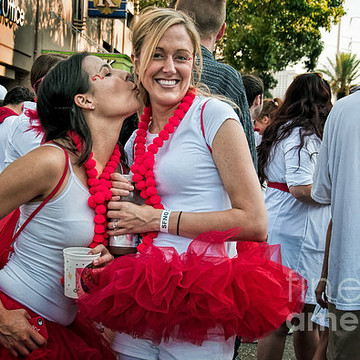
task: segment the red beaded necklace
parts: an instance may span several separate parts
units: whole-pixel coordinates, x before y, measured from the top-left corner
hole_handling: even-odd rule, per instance
[[[133,174],[133,180],[136,184],[136,188],[140,191],[140,196],[145,199],[145,203],[152,206],[157,209],[165,209],[161,202],[161,198],[157,192],[155,179],[153,170],[155,162],[155,155],[164,144],[164,141],[168,140],[170,136],[183,118],[191,106],[195,97],[195,89],[188,90],[178,107],[174,112],[174,115],[169,118],[167,123],[164,127],[154,139],[152,143],[146,148],[146,136],[152,113],[151,106],[146,107],[143,114],[140,119],[134,143],[134,162],[131,168]],[[138,251],[142,252],[146,246],[153,243],[153,239],[157,236],[158,232],[148,232],[143,238],[141,243],[137,247]]]
[[[89,187],[90,196],[88,200],[89,206],[95,211],[94,224],[95,222],[93,242],[88,247],[93,248],[100,244],[107,246],[109,236],[106,232],[107,227],[106,214],[107,209],[106,206],[106,202],[110,200],[112,196],[111,189],[110,191],[111,186],[110,175],[114,173],[120,161],[120,155],[119,147],[116,143],[113,153],[110,158],[101,175],[97,179],[98,173],[96,169],[96,162],[93,158],[93,153],[91,152],[90,156],[84,165],[88,178],[87,183]],[[81,151],[82,140],[75,132],[68,132],[68,136],[72,139],[78,150]]]

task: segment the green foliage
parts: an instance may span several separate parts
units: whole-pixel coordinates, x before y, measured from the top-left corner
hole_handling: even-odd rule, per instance
[[[171,0],[139,0],[139,6],[140,10],[141,10],[146,7],[150,6],[165,7],[174,6]]]
[[[339,97],[339,95],[344,96],[349,94],[349,91],[353,84],[353,81],[357,79],[360,75],[360,60],[355,57],[357,56],[350,53],[346,53],[342,52],[342,53],[336,55],[335,62],[331,61],[329,57],[327,59],[331,67],[324,67],[326,68],[318,71],[320,71],[329,77],[330,84],[333,92]]]
[[[344,0],[227,0],[227,29],[223,52],[224,60],[229,63],[243,73],[255,73],[263,79],[266,88],[271,88],[275,83],[271,73],[285,69],[289,65],[294,64],[302,60],[308,70],[312,71],[323,48],[321,40],[320,28],[330,29],[331,22],[337,22],[344,12],[342,6]]]

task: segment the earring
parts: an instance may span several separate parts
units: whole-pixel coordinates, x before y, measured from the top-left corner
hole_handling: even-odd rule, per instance
[[[90,109],[93,110],[95,110],[95,106],[93,105],[91,105]]]

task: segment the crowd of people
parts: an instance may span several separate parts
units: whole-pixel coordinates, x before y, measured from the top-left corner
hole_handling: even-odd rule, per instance
[[[132,24],[133,82],[127,72],[113,69],[107,62],[85,52],[77,53],[67,58],[55,55],[42,55],[36,59],[30,73],[31,87],[16,87],[5,93],[0,115],[0,232],[6,227],[8,218],[18,212],[17,231],[9,258],[0,272],[0,359],[59,359],[178,360],[235,359],[241,342],[257,340],[257,359],[262,360],[282,360],[287,333],[292,328],[295,354],[298,360],[360,359],[357,342],[360,332],[359,275],[356,214],[360,203],[354,184],[359,175],[357,134],[360,91],[355,91],[332,106],[330,85],[317,73],[306,73],[296,76],[282,99],[264,99],[264,83],[254,74],[242,76],[230,66],[216,61],[213,55],[215,44],[225,33],[226,0],[178,0],[174,9],[147,7]],[[94,262],[85,291],[77,300],[65,296],[62,280],[64,274],[63,251],[67,247],[88,247],[91,254],[101,254]],[[137,251],[120,256],[109,251],[109,238],[139,233]],[[132,134],[120,136],[123,124],[135,115],[139,114],[139,120]],[[125,200],[131,192],[138,192],[142,204]],[[46,335],[31,326],[34,319],[46,328]],[[130,173],[132,182],[123,175]]]

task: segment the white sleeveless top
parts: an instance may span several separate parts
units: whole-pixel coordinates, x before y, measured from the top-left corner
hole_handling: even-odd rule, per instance
[[[91,243],[94,232],[94,211],[88,206],[89,191],[74,174],[70,162],[69,165],[70,175],[64,190],[55,198],[49,201],[44,207],[28,224],[16,240],[14,247],[14,254],[4,268],[0,272],[0,290],[20,303],[47,319],[68,326],[76,317],[77,307],[73,299],[65,297],[61,280],[63,276],[64,268],[63,249],[72,246],[82,246],[86,247]],[[26,220],[40,203],[22,204],[19,223],[20,225]],[[50,143],[43,146],[55,146]]]

